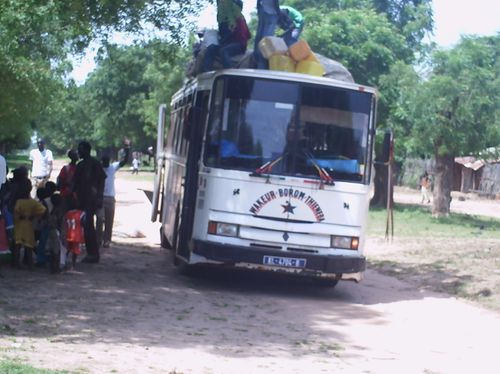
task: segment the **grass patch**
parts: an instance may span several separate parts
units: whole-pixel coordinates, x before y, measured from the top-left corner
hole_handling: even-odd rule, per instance
[[[431,235],[434,238],[445,238],[449,237],[458,238],[468,238],[475,237],[500,239],[500,220],[493,218],[463,214],[451,213],[448,217],[436,218],[432,218],[429,208],[415,205],[396,204],[394,210],[394,235],[398,237],[427,237]],[[383,237],[385,233],[387,214],[385,208],[374,208],[369,211],[368,231],[368,235],[372,236]]]
[[[17,361],[8,360],[0,361],[0,373],[5,374],[70,374],[73,372],[65,371],[54,370],[44,369],[38,369],[34,367],[24,363]]]
[[[11,336],[15,336],[16,334],[16,330],[8,324],[3,324],[1,325],[0,326],[0,333],[6,335]]]
[[[410,283],[424,289],[446,293],[478,302],[484,306],[500,311],[500,219],[462,214],[452,214],[448,217],[437,219],[432,217],[428,208],[420,206],[397,204],[394,211],[394,240],[388,244],[382,239],[385,233],[386,213],[385,209],[374,209],[370,211],[368,234],[371,248],[368,248],[368,267]]]
[[[31,167],[31,162],[28,155],[20,154],[15,154],[11,155],[6,155],[5,158],[10,171],[11,171],[16,168],[23,165],[29,168]]]

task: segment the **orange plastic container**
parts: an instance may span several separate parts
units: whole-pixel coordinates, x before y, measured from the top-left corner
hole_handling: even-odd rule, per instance
[[[305,61],[311,61],[319,63],[321,62],[319,60],[313,51],[310,55],[305,58]]]
[[[303,60],[298,63],[297,63],[295,72],[299,73],[306,74],[317,76],[322,76],[326,73],[324,68],[319,62]]]
[[[269,62],[269,69],[271,70],[280,71],[295,72],[295,63],[290,57],[283,55],[274,55],[270,57]]]
[[[312,52],[308,44],[305,40],[299,40],[299,41],[293,44],[289,47],[288,51],[290,55],[294,60],[298,62],[303,60],[307,58]]]

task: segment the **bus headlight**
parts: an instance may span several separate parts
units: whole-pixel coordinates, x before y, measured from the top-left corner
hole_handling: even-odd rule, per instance
[[[346,249],[357,250],[359,246],[359,238],[355,237],[339,236],[331,236],[331,247],[336,248]]]
[[[209,221],[208,228],[208,232],[209,234],[225,236],[236,237],[238,234],[238,225],[226,223],[217,222],[213,221]]]

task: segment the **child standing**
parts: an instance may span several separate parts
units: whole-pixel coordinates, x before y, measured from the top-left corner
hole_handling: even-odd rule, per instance
[[[77,258],[81,253],[81,246],[85,242],[83,225],[83,221],[85,217],[85,213],[83,211],[75,209],[71,209],[64,214],[63,231],[62,236],[65,240],[65,247],[66,251],[65,258],[71,254],[71,264],[67,264],[67,259],[62,259],[66,265],[66,270],[71,270],[75,268]]]
[[[16,201],[14,209],[14,239],[15,243],[14,250],[14,266],[20,267],[20,258],[21,248],[24,247],[29,268],[32,269],[33,265],[33,252],[35,245],[35,237],[33,223],[34,219],[45,214],[46,208],[39,202],[30,197],[32,186],[30,180],[24,180],[19,186],[19,199]]]
[[[46,246],[46,250],[49,255],[50,261],[50,271],[53,275],[60,272],[59,262],[60,264],[60,253],[61,249],[60,238],[60,234],[59,230],[61,226],[62,215],[61,211],[62,205],[61,201],[62,201],[60,194],[56,193],[51,196],[50,199],[52,207],[49,213],[47,220],[47,226],[48,234]]]
[[[422,198],[421,203],[423,204],[425,200],[428,204],[430,203],[430,199],[429,192],[431,187],[431,183],[430,178],[426,170],[423,175],[422,175],[420,179],[421,197]]]
[[[132,174],[138,174],[139,170],[140,162],[137,156],[138,155],[134,155],[132,162]]]

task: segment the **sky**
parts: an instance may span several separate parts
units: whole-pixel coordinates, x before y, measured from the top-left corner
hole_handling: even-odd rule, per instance
[[[493,35],[500,31],[500,2],[497,0],[476,0],[472,1],[458,0],[433,0],[433,7],[435,26],[434,35],[432,40],[442,47],[450,47],[459,41],[461,35],[471,34],[480,35]],[[84,57],[74,62],[74,68],[72,76],[78,84],[82,84],[85,80],[87,76],[95,67],[94,59],[98,46],[97,44],[93,44],[88,49]],[[199,25],[205,27],[212,27],[216,28],[215,10],[214,6],[210,6],[201,12],[199,19]],[[244,5],[243,12],[248,21],[250,17],[250,13],[256,10],[256,0],[244,0]],[[126,37],[122,35],[116,35],[114,42],[119,43],[126,41]]]

